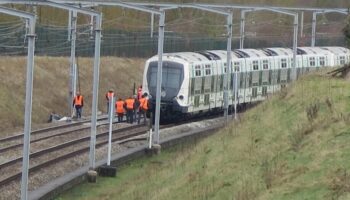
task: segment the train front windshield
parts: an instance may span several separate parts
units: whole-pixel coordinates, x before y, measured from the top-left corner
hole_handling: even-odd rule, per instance
[[[178,63],[165,61],[164,63],[163,61],[162,76],[162,84],[161,88],[162,92],[162,100],[169,101],[170,101],[175,97],[176,97],[179,91],[184,78],[183,73],[183,65]],[[157,76],[158,62],[151,62],[148,69],[147,76],[147,80],[150,94],[154,97],[156,96]]]

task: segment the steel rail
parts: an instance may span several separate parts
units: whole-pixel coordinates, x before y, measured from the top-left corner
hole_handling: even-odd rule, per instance
[[[72,146],[79,143],[88,141],[90,140],[90,136],[86,137],[82,137],[77,139],[71,140],[67,142],[41,150],[30,154],[30,158],[35,158],[45,154],[53,152],[67,147]],[[128,127],[113,130],[113,133],[122,133],[126,131],[128,131],[139,128],[144,127],[144,125],[138,125],[134,126]],[[0,169],[7,167],[16,163],[22,161],[22,157],[17,157],[19,158],[16,158],[1,164],[0,167]],[[105,136],[108,135],[108,131],[99,134],[95,137],[100,138]]]
[[[50,165],[78,155],[82,153],[90,151],[89,150],[89,144],[85,147],[80,149],[73,152],[71,152],[44,162],[35,166],[34,166],[29,169],[29,173],[32,173]],[[129,133],[122,135],[119,136],[112,139],[112,142],[117,142],[115,141],[123,140],[137,136],[145,133],[145,130],[140,130],[142,131],[137,131],[133,133],[129,134]],[[13,174],[2,180],[0,180],[0,188],[5,185],[11,182],[20,178],[22,174],[22,172],[18,172],[18,173]],[[99,142],[96,144],[96,148],[98,148],[108,143],[108,139],[104,141]],[[45,153],[40,152],[35,157],[43,154]],[[121,144],[126,142],[128,141],[121,141]],[[102,137],[100,133],[99,135],[101,137]],[[136,140],[140,140],[139,138]],[[122,131],[125,132],[126,130]]]
[[[56,126],[49,127],[35,130],[31,132],[31,136],[52,131],[69,127],[72,127],[84,124],[85,123],[91,122],[91,120],[89,119],[85,120],[71,123],[64,124]],[[0,138],[0,143],[3,142],[5,142],[15,140],[23,137],[24,134],[22,133],[2,138]],[[107,119],[107,117],[102,117],[98,119],[99,121]]]

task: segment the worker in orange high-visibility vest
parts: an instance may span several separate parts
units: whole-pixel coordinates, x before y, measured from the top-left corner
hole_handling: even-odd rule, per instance
[[[81,117],[82,109],[84,105],[83,96],[79,93],[81,92],[77,92],[75,97],[74,98],[73,102],[73,106],[76,110],[76,118],[80,119]]]
[[[105,96],[107,101],[107,113],[109,113],[109,105],[112,98],[113,96],[115,99],[115,95],[113,90],[111,87],[111,90],[110,88],[108,92],[107,92]]]
[[[148,108],[148,101],[147,94],[143,94],[145,95],[142,95],[141,99],[139,99],[140,104],[139,108],[138,123],[139,124],[140,124],[141,116],[143,116],[144,120],[144,124],[146,124],[146,115]]]
[[[116,113],[118,117],[118,122],[122,122],[124,114],[124,103],[125,103],[120,97],[118,101],[116,101],[115,106]]]
[[[135,99],[131,97],[130,97],[126,99],[124,105],[124,106],[126,110],[126,115],[127,123],[131,123],[131,124],[133,123],[133,119],[134,107]]]

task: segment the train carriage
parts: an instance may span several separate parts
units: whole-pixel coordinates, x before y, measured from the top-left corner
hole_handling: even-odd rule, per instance
[[[296,64],[296,75],[293,71],[293,50],[289,48],[242,49],[233,50],[231,53],[231,68],[227,69],[227,52],[222,50],[216,50],[196,52],[187,52],[169,53],[163,54],[163,66],[161,90],[161,120],[171,120],[191,116],[196,114],[222,111],[224,104],[224,77],[228,70],[228,89],[229,105],[232,106],[235,102],[235,84],[237,84],[237,105],[251,102],[262,101],[269,95],[279,90],[298,77],[304,72],[316,70],[322,67],[333,67],[343,65],[350,61],[350,50],[343,47],[300,47],[297,49]],[[156,96],[158,57],[155,56],[146,61],[143,78],[143,93],[147,93],[152,97]],[[151,97],[151,104],[155,104],[155,99]],[[237,73],[237,83],[235,81],[235,70]]]

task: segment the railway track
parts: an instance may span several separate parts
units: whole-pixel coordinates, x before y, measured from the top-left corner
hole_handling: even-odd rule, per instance
[[[70,124],[66,124],[58,126],[46,128],[47,129],[42,129],[35,131],[31,132],[35,134],[33,136],[46,133],[45,134],[44,136],[40,137],[33,137],[30,142],[31,144],[50,139],[56,137],[63,136],[75,133],[75,132],[82,131],[90,129],[90,127],[85,124],[90,122],[89,120],[85,120],[80,122]],[[13,144],[0,148],[0,153],[2,153],[19,148],[23,147],[23,142],[19,143]],[[3,141],[9,141],[9,139],[13,140],[18,139],[22,139],[23,135],[24,134],[20,134],[11,137],[5,138],[3,138]],[[104,123],[100,123],[97,125],[98,127],[109,124],[108,123],[108,122],[102,122]],[[101,121],[106,119],[108,118],[100,118],[99,121]],[[51,133],[51,131],[57,131],[57,133]],[[117,123],[119,122],[115,122],[113,123]],[[0,139],[0,143],[1,145],[1,141]],[[43,131],[46,130],[47,132]],[[18,136],[21,135],[21,137]]]
[[[84,125],[82,124],[89,123],[91,119],[87,119],[85,120],[74,122],[68,123],[56,126],[49,127],[36,130],[35,130],[31,132],[31,136],[34,136],[57,130],[61,129],[74,127]],[[5,142],[14,141],[12,140],[22,139],[24,135],[25,134],[22,133],[2,138],[0,138],[0,144]],[[98,118],[98,121],[106,120],[108,118],[104,116],[102,116]]]
[[[145,125],[137,125],[115,130],[113,131],[113,135],[112,142],[121,141],[122,144],[124,139],[125,140],[129,138],[144,134],[148,129]],[[34,166],[30,167],[29,172],[32,173],[37,171],[50,165],[70,158],[74,158],[76,156],[89,151],[89,143],[81,148],[54,158],[45,161],[38,164]],[[84,137],[77,139],[61,144],[39,151],[30,154],[30,158],[33,159],[38,158],[43,155],[47,154],[51,152],[58,151],[68,147],[76,145],[80,143],[86,142],[90,140],[90,136]],[[21,176],[21,172],[18,172],[8,176],[0,181],[0,188],[4,186],[12,181],[19,179]],[[96,148],[102,147],[108,143],[108,132],[104,132],[97,135],[97,139],[101,139],[96,143]],[[21,162],[23,157],[19,157],[14,159],[0,165],[0,169],[8,168]]]

